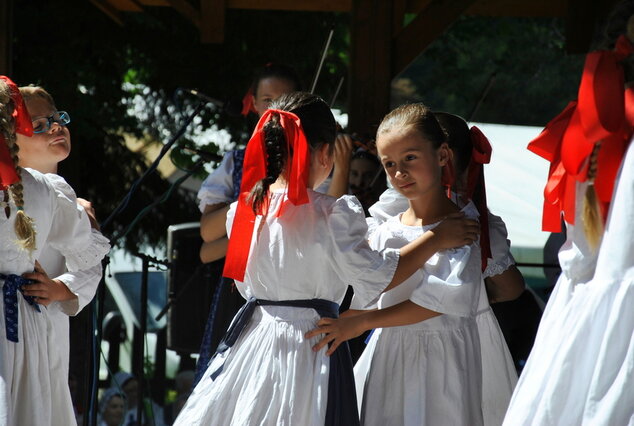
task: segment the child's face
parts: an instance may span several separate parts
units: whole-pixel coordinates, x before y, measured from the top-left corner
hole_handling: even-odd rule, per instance
[[[123,420],[125,412],[125,408],[124,401],[120,396],[113,396],[107,404],[104,411],[102,414],[104,421],[107,425],[119,425]]]
[[[70,153],[71,147],[71,142],[69,130],[66,126],[62,126],[57,123],[53,123],[47,132],[33,134],[33,136],[29,137],[19,134],[17,136],[17,141],[19,148],[19,153],[20,165],[24,167],[30,167],[43,172],[49,172],[56,168],[58,163],[67,158]],[[26,101],[27,108],[32,120],[53,115],[56,111],[53,105],[43,98],[35,96],[30,98]]]
[[[268,108],[272,102],[284,94],[294,92],[294,85],[290,81],[273,77],[269,77],[259,81],[256,93],[254,96],[254,106],[260,118]]]
[[[425,140],[417,130],[410,128],[401,130],[391,130],[380,135],[377,140],[377,148],[380,160],[393,187],[407,198],[411,200],[426,194],[440,190],[441,168],[446,164],[448,157],[448,149],[446,144],[442,144],[440,148],[434,149],[431,142]]]
[[[352,194],[355,194],[361,191],[368,189],[378,170],[376,163],[366,158],[354,158],[350,164],[349,183]]]

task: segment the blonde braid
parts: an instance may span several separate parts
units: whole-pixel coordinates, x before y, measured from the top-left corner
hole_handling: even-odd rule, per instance
[[[10,151],[15,169],[20,179],[17,183],[10,185],[9,189],[14,202],[17,208],[16,218],[14,228],[16,234],[18,238],[17,242],[23,248],[31,252],[36,249],[36,234],[33,221],[23,210],[24,206],[23,186],[21,181],[21,169],[18,165],[18,154],[19,148],[16,142],[15,128],[12,113],[15,106],[11,97],[9,88],[4,81],[0,81],[0,130],[3,134]]]
[[[588,186],[586,190],[583,206],[582,216],[584,232],[591,249],[596,250],[599,244],[603,231],[603,220],[599,203],[594,186],[594,180],[596,176],[597,166],[597,158],[601,143],[597,142],[594,147],[589,160],[588,173]]]

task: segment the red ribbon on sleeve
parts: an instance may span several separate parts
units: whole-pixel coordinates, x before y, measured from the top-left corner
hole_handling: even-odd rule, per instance
[[[597,159],[597,171],[594,182],[596,192],[605,213],[611,199],[615,176],[634,128],[634,95],[630,89],[624,91],[624,74],[621,61],[634,52],[634,47],[624,35],[618,39],[614,51],[598,51],[589,53],[586,58],[577,101],[573,101],[556,117],[547,124],[543,132],[528,145],[529,150],[551,162],[547,183],[544,192],[544,203],[542,227],[544,231],[561,232],[561,211],[567,223],[575,224],[575,182],[584,182],[587,178],[588,159],[596,143],[601,143]]]
[[[288,182],[287,191],[288,201],[295,205],[301,205],[309,202],[307,189],[311,154],[299,117],[291,112],[269,109],[261,117],[247,146],[243,166],[243,175],[238,203],[229,241],[227,253],[223,275],[238,281],[243,281],[251,243],[256,216],[251,206],[247,201],[250,192],[256,183],[266,177],[267,160],[263,126],[275,116],[279,116],[280,123],[285,132],[288,155],[284,172]],[[283,204],[277,214],[281,215],[283,208]],[[267,212],[257,212],[261,214]]]
[[[27,110],[23,99],[16,84],[9,78],[5,76],[0,77],[9,87],[14,105],[14,109],[12,116],[14,120],[15,132],[31,137],[33,133],[31,118]],[[0,189],[5,190],[12,184],[19,182],[20,179],[17,173],[6,141],[4,135],[0,134]]]
[[[488,211],[484,178],[484,169],[483,165],[490,163],[492,151],[492,148],[488,139],[476,126],[472,126],[469,131],[472,144],[472,154],[467,171],[467,197],[473,201],[477,208],[480,214],[479,220],[481,229],[480,242],[481,249],[482,271],[486,269],[488,259],[492,257],[490,243],[488,216]],[[477,188],[480,189],[476,195]]]

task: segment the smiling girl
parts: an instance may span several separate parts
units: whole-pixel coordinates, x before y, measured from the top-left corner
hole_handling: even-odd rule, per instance
[[[355,370],[362,425],[434,425],[438,424],[469,425],[482,425],[481,394],[481,368],[479,338],[475,318],[481,282],[480,248],[476,242],[459,248],[440,251],[433,255],[420,270],[398,287],[384,293],[379,300],[377,309],[339,319],[322,318],[318,323],[319,327],[307,334],[308,339],[322,333],[328,334],[314,348],[319,351],[325,344],[355,337],[367,330],[376,328]],[[377,146],[379,157],[393,187],[409,201],[409,209],[385,222],[370,235],[370,244],[373,249],[400,248],[438,225],[443,218],[460,210],[446,195],[441,185],[442,168],[450,161],[450,151],[446,142],[446,135],[430,110],[422,104],[400,106],[385,117],[377,132]],[[479,215],[474,205],[469,203],[461,210],[466,217],[475,218]]]

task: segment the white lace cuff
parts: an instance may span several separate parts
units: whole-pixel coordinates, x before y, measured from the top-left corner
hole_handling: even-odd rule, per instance
[[[75,272],[80,270],[87,269],[99,263],[110,250],[109,240],[98,231],[92,229],[91,232],[90,241],[87,247],[78,248],[76,251],[75,247],[63,253],[65,257],[68,270],[71,272]]]
[[[511,266],[515,264],[515,259],[509,254],[501,258],[497,258],[495,262],[488,263],[486,268],[483,274],[483,278],[487,278],[493,276],[498,275],[504,272]]]

